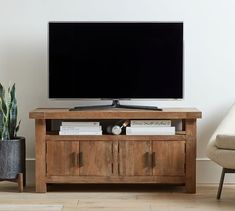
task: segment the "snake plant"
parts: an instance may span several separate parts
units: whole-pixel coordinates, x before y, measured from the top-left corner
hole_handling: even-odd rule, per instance
[[[17,102],[15,94],[15,83],[11,88],[10,85],[6,92],[5,88],[3,87],[1,83],[0,84],[0,139],[3,140],[7,140],[14,139],[17,135],[17,133],[19,129],[20,122],[19,121],[17,125]]]

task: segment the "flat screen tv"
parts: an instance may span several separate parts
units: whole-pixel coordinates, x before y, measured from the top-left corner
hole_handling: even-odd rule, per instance
[[[64,99],[149,99],[183,99],[183,22],[49,22],[49,98]]]

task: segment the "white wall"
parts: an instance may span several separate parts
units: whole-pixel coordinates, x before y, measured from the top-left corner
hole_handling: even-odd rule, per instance
[[[218,167],[206,159],[205,150],[209,137],[235,99],[235,28],[234,0],[150,0],[53,0],[35,1],[29,0],[0,0],[0,81],[6,84],[16,82],[20,116],[22,122],[20,135],[27,137],[27,157],[31,160],[29,165],[34,166],[31,162],[34,157],[34,122],[28,118],[28,112],[37,107],[69,107],[77,104],[77,101],[52,101],[47,98],[47,25],[48,21],[140,21],[184,21],[185,55],[185,99],[181,101],[159,101],[137,102],[132,103],[156,105],[162,107],[176,107],[180,106],[191,107],[196,107],[203,112],[203,118],[198,121],[198,182],[212,182],[211,177],[218,178]],[[33,168],[29,166],[28,173],[33,172]]]

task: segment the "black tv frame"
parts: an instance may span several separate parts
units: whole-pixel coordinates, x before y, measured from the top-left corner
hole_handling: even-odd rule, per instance
[[[130,105],[125,105],[120,103],[120,100],[126,100],[127,98],[114,99],[112,98],[65,98],[68,99],[81,99],[85,100],[89,99],[96,100],[94,99],[105,100],[112,100],[112,103],[108,105],[101,105],[81,106],[77,106],[73,108],[69,109],[72,111],[86,110],[99,109],[120,108],[133,109],[141,109],[150,110],[161,111],[162,109],[155,106],[150,106]],[[179,23],[183,24],[183,22],[182,21],[170,22],[159,22],[151,21],[153,22],[137,21],[139,22],[133,21],[106,21],[102,22],[94,21],[90,22],[88,21],[70,22],[64,21],[66,22],[60,22],[62,21],[57,22],[53,21],[55,22],[48,22],[51,23]],[[179,99],[183,99],[184,93],[184,62],[182,61],[182,86],[182,98],[171,98],[172,100]],[[169,98],[128,98],[128,100],[134,99],[137,100],[141,99],[142,100],[150,99],[152,100],[156,99],[160,100],[171,99]],[[184,50],[184,45],[182,47]],[[62,99],[66,99],[64,98],[59,98]],[[49,29],[49,25],[48,23],[48,27]],[[182,56],[184,57],[184,53]]]

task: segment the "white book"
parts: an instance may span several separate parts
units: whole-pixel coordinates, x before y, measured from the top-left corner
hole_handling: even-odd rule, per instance
[[[166,127],[166,126],[170,127],[171,125],[171,120],[131,120],[130,124],[132,128],[133,127],[144,127],[142,126],[147,127]]]
[[[59,135],[102,135],[102,131],[92,132],[86,132],[82,131],[84,132],[74,131],[59,131]]]
[[[64,126],[90,126],[88,127],[93,126],[99,126],[100,124],[100,122],[78,122],[74,121],[76,122],[62,122],[61,125]]]
[[[175,135],[175,127],[126,127],[126,135]]]
[[[94,131],[94,132],[102,130],[102,127],[100,126],[60,126],[60,131],[74,130],[83,131]]]

